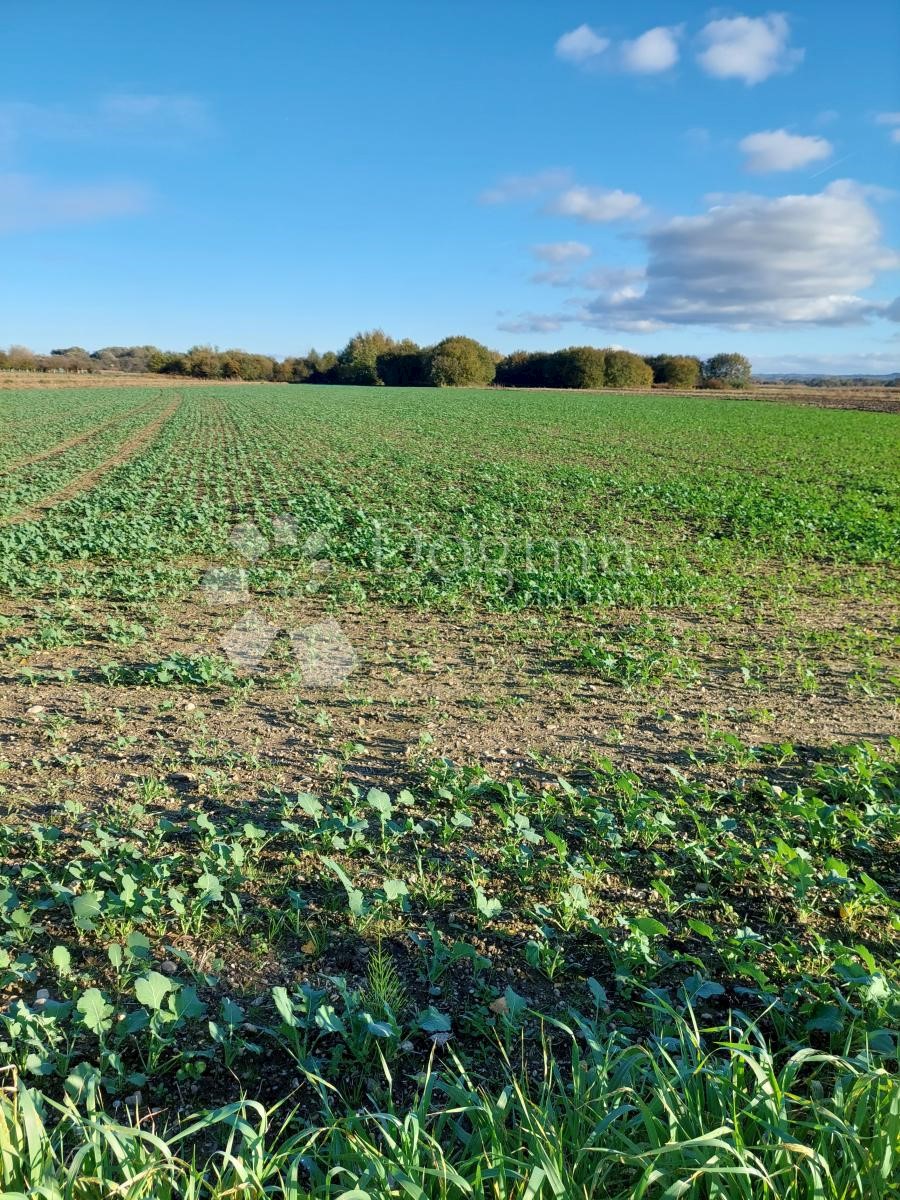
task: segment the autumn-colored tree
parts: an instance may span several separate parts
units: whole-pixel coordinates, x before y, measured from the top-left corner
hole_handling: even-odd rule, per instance
[[[211,346],[198,345],[190,349],[184,359],[185,373],[191,376],[199,378],[217,378],[220,374],[220,362],[218,352]]]
[[[591,389],[602,388],[605,384],[605,374],[606,352],[589,346],[580,346],[557,351],[546,357],[550,360],[546,365],[552,378],[548,381],[547,386],[566,388]]]
[[[738,353],[719,353],[706,360],[703,364],[702,375],[704,383],[714,386],[718,385],[737,388],[747,387],[751,379],[751,363],[745,356]]]
[[[376,363],[378,377],[384,385],[397,387],[426,385],[429,381],[428,374],[428,353],[424,351],[411,339],[403,339],[388,350],[378,355]]]
[[[428,376],[430,384],[440,387],[483,387],[494,381],[496,366],[494,356],[488,348],[473,339],[462,336],[453,336],[444,339],[432,348],[428,356]]]
[[[605,366],[604,381],[606,387],[617,387],[638,388],[651,386],[653,382],[653,371],[642,357],[627,351],[610,349],[605,352]]]
[[[378,385],[382,382],[378,373],[378,357],[393,349],[397,343],[380,329],[355,334],[337,355],[338,365],[337,377],[340,383],[349,384]]]
[[[675,388],[692,389],[697,387],[700,381],[701,363],[695,356],[662,354],[645,359],[653,372],[653,383]]]

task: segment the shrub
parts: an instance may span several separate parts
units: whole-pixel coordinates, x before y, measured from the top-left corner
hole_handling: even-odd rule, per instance
[[[496,367],[494,357],[489,349],[473,339],[461,336],[445,338],[433,348],[428,356],[428,377],[431,384],[440,387],[486,386],[494,381]]]
[[[701,364],[699,359],[693,356],[664,354],[645,359],[652,370],[654,383],[675,388],[696,388],[700,382]]]
[[[359,333],[352,337],[337,356],[337,382],[344,384],[367,385],[379,385],[382,381],[379,376],[377,362],[379,356],[393,349],[396,345],[395,341],[379,329]]]
[[[396,347],[378,355],[376,362],[378,378],[387,386],[420,386],[428,384],[428,354],[411,342],[399,343]]]
[[[606,387],[649,387],[653,382],[653,370],[640,356],[624,350],[606,350],[605,355],[605,363],[604,382]]]
[[[720,353],[704,361],[702,370],[704,386],[716,386],[715,380],[725,386],[737,388],[748,387],[751,377],[751,363],[745,356],[737,353]]]
[[[605,385],[606,352],[589,346],[566,348],[549,355],[551,372],[553,376],[552,386],[568,388],[601,388]]]
[[[549,362],[552,356],[544,352],[517,351],[504,358],[496,365],[496,382],[502,386],[513,387],[541,387],[548,386]]]

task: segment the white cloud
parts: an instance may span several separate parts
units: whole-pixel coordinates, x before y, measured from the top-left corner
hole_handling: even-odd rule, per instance
[[[584,243],[576,241],[563,241],[536,245],[531,248],[533,256],[542,261],[556,264],[583,260],[591,256],[592,251],[590,247]]]
[[[697,57],[702,68],[709,74],[720,79],[739,78],[749,85],[759,83],[774,74],[789,71],[803,59],[804,50],[789,47],[790,25],[782,13],[771,13],[764,17],[756,18],[741,16],[710,21],[700,33],[701,50]]]
[[[569,188],[558,196],[549,207],[548,211],[560,215],[573,217],[584,222],[593,223],[604,223],[638,216],[645,210],[640,195],[625,192],[620,189],[605,189],[576,185]]]
[[[136,185],[125,183],[109,183],[78,185],[63,185],[42,181],[27,174],[7,173],[0,175],[0,234],[34,230],[42,228],[88,223],[108,218],[139,214],[147,208],[148,200],[146,192]]]
[[[546,192],[566,185],[570,178],[570,172],[560,168],[551,168],[531,175],[509,176],[502,179],[497,185],[482,192],[479,198],[481,203],[490,205],[506,203],[532,198]]]
[[[610,40],[597,34],[588,24],[583,24],[577,28],[561,36],[557,41],[555,47],[555,53],[558,58],[580,64],[584,63],[602,54],[610,46]]]
[[[844,325],[892,314],[890,305],[859,295],[884,271],[900,267],[900,256],[883,245],[880,222],[869,202],[873,191],[847,180],[832,183],[819,193],[770,197],[749,195],[719,199],[704,215],[675,217],[643,235],[647,250],[646,283],[642,291],[624,281],[610,279],[602,293],[582,308],[582,320],[601,327],[642,331],[665,326],[702,325],[745,329],[788,327],[803,325]]]
[[[754,372],[760,374],[851,375],[882,375],[900,372],[900,352],[864,352],[856,354],[786,354],[774,356],[753,356]]]
[[[745,155],[745,169],[755,173],[796,169],[827,158],[832,154],[833,148],[830,142],[822,137],[794,135],[783,129],[753,133],[743,138],[738,146]]]
[[[672,27],[659,26],[651,29],[633,40],[623,42],[620,50],[622,65],[627,71],[646,74],[661,72],[669,69],[678,61],[679,53],[678,41],[682,31],[682,26]]]
[[[502,328],[523,331],[553,330],[567,321],[640,333],[677,325],[705,325],[731,329],[788,329],[806,325],[849,325],[878,317],[900,322],[900,301],[873,300],[862,294],[883,272],[900,268],[900,256],[883,244],[881,224],[870,202],[887,197],[883,190],[840,179],[817,193],[778,197],[750,196],[714,197],[704,215],[674,217],[641,236],[647,251],[647,266],[602,266],[569,278],[563,270],[545,272],[541,282],[590,290],[594,299],[566,301],[569,312],[528,314]]]

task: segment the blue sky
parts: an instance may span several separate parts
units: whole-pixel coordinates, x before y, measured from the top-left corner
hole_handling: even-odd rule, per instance
[[[425,343],[461,331],[501,349],[621,344],[643,353],[744,350],[758,369],[899,370],[900,361],[900,222],[895,189],[900,181],[900,8],[894,0],[714,8],[681,0],[635,5],[527,0],[358,0],[118,4],[8,0],[4,44],[37,50],[4,56],[0,103],[0,344],[25,343],[35,349],[149,342],[173,349],[204,341],[282,355],[340,346],[355,330],[374,326]]]

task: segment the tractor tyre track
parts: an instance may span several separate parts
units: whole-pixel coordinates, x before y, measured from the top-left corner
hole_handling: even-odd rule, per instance
[[[56,456],[92,438],[105,430],[125,421],[131,417],[146,411],[152,407],[157,401],[151,401],[120,414],[67,439],[32,455],[25,456],[0,468],[0,476],[4,476],[26,467]]]
[[[119,446],[115,454],[89,470],[78,475],[65,486],[0,521],[0,525],[22,524],[40,517],[44,512],[70,500],[91,488],[105,474],[129,460],[153,440],[178,409],[183,401],[183,395],[178,395],[155,420],[138,431]]]

